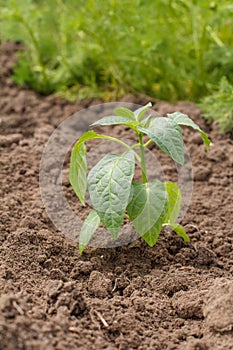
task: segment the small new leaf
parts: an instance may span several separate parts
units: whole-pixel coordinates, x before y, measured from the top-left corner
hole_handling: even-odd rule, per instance
[[[80,232],[79,243],[79,249],[80,253],[82,253],[84,249],[85,249],[90,240],[98,227],[100,223],[100,219],[96,211],[94,210],[92,210],[87,217],[83,224]]]
[[[140,122],[142,119],[145,113],[148,109],[152,107],[152,104],[149,102],[148,104],[142,107],[141,107],[134,111],[134,116],[136,120]]]
[[[132,128],[136,127],[138,123],[137,122],[137,121],[130,119],[126,117],[120,116],[106,116],[95,122],[90,126],[94,126],[99,125],[105,126],[114,125],[123,125],[128,126]]]
[[[132,121],[135,121],[134,113],[130,110],[126,108],[122,107],[118,108],[116,108],[114,112],[116,116],[119,116],[124,117]]]
[[[167,113],[168,118],[169,118],[174,121],[179,125],[187,126],[192,127],[192,128],[200,133],[203,141],[205,145],[207,150],[208,150],[210,143],[210,141],[208,137],[205,132],[201,130],[199,126],[192,121],[187,115],[179,112],[174,112],[176,113],[168,114]]]

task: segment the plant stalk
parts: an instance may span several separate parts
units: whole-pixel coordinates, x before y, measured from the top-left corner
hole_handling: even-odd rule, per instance
[[[97,138],[101,138],[116,142],[121,145],[123,146],[129,150],[133,150],[135,148],[139,146],[140,148],[140,144],[138,144],[131,146],[128,145],[122,141],[113,137],[106,135],[98,135],[101,136]],[[134,154],[137,160],[141,163],[141,160],[138,154],[134,151]]]
[[[140,155],[141,159],[140,164],[141,162],[142,178],[142,183],[147,183],[146,167],[145,152],[143,143],[142,138],[143,134],[141,133],[138,134],[139,139],[140,149]]]

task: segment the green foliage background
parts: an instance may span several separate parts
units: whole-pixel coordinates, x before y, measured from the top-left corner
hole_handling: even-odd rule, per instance
[[[14,71],[14,80],[20,84],[27,84],[37,91],[44,94],[55,92],[64,94],[70,98],[80,98],[98,96],[104,98],[106,101],[117,98],[129,92],[141,92],[156,98],[169,100],[171,101],[181,99],[197,101],[204,95],[209,94],[216,89],[223,75],[231,82],[233,81],[233,5],[231,0],[212,1],[202,0],[133,0],[28,0],[0,0],[0,41],[11,40],[23,42],[27,48],[21,54]]]
[[[220,82],[218,90],[211,95],[203,98],[200,105],[201,108],[204,112],[204,117],[210,120],[215,120],[219,125],[222,132],[233,132],[233,85],[230,84],[224,76]]]

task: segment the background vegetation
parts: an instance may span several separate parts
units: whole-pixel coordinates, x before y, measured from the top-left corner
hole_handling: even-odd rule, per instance
[[[203,98],[201,102],[200,106],[204,112],[204,117],[212,121],[215,120],[219,124],[221,132],[233,132],[233,85],[229,83],[225,77],[223,77],[220,82],[218,90],[210,95]]]
[[[98,96],[104,98],[106,101],[117,98],[129,92],[137,92],[144,93],[153,97],[172,101],[180,99],[199,101],[201,97],[213,93],[218,87],[221,79],[224,75],[229,82],[233,82],[233,5],[231,0],[210,1],[206,0],[133,0],[25,0],[0,0],[0,25],[1,41],[10,40],[21,41],[27,49],[22,51],[18,62],[14,70],[14,78],[17,83],[28,85],[40,93],[47,94],[54,92],[65,94],[68,98],[80,98]]]

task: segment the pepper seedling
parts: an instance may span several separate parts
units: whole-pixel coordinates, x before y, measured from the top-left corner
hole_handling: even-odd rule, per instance
[[[79,243],[79,251],[82,253],[100,224],[104,225],[113,238],[117,238],[125,216],[131,222],[135,230],[146,242],[151,247],[155,245],[163,226],[167,226],[189,243],[189,238],[184,229],[177,221],[181,205],[181,192],[178,186],[172,182],[162,182],[156,179],[148,183],[145,155],[145,149],[153,142],[179,164],[184,166],[184,147],[181,125],[191,127],[200,133],[203,141],[208,149],[210,141],[205,132],[186,115],[179,112],[169,114],[165,117],[154,117],[150,115],[145,118],[145,112],[153,105],[149,103],[133,112],[126,108],[116,108],[114,116],[105,116],[91,125],[93,127],[97,126],[122,125],[131,129],[137,134],[138,142],[132,146],[116,138],[106,135],[99,134],[92,130],[85,132],[78,140],[74,146],[71,154],[69,180],[75,193],[83,206],[85,206],[85,196],[88,189],[93,208],[84,222],[80,232]],[[113,141],[123,146],[126,150],[120,154],[107,154],[92,168],[87,176],[86,148],[85,142],[92,139],[103,139]],[[141,168],[141,182],[134,182],[135,163],[137,159]],[[144,135],[150,138],[146,142],[142,141]]]

